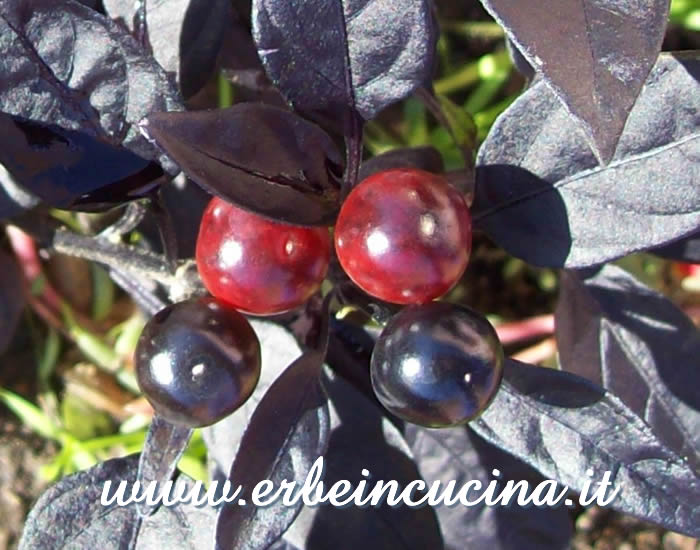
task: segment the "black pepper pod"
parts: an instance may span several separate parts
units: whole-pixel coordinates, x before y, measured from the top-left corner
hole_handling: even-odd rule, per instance
[[[425,305],[408,306],[389,320],[377,341],[371,358],[371,379],[374,391],[380,402],[392,413],[405,421],[433,428],[448,427],[466,423],[485,410],[498,390],[503,372],[504,353],[495,330],[484,316],[470,309],[445,302],[433,302]]]
[[[138,382],[145,396],[159,415],[172,423],[194,428],[210,425],[230,414],[242,405],[255,389],[260,376],[261,362],[260,343],[251,325],[243,315],[233,308],[212,298],[196,298],[168,306],[156,314],[146,325],[139,339],[135,354],[135,365]]]

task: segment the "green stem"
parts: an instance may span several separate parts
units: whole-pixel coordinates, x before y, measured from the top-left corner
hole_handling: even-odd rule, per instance
[[[507,77],[496,77],[486,80],[482,80],[479,84],[469,96],[464,105],[464,109],[471,114],[475,114],[480,112],[489,106],[502,87],[507,78]]]
[[[480,78],[478,66],[478,62],[473,62],[466,65],[456,72],[435,82],[434,87],[437,94],[447,94],[464,89],[477,83]]]
[[[111,310],[114,302],[115,290],[114,285],[106,270],[100,266],[95,264],[91,264],[93,288],[92,314],[94,319],[101,320],[105,318]]]
[[[62,312],[65,324],[72,339],[80,350],[93,362],[99,367],[107,372],[115,375],[120,382],[130,389],[135,389],[138,393],[137,385],[131,374],[123,368],[122,362],[118,354],[98,337],[85,329],[77,323],[69,306],[65,302],[62,305]]]
[[[445,31],[471,39],[475,38],[480,39],[501,39],[504,35],[503,27],[494,22],[476,22],[471,21],[467,22],[442,22],[441,26]]]
[[[223,73],[219,73],[218,80],[218,98],[219,108],[227,108],[233,105],[234,101],[234,91],[232,83],[225,77]]]
[[[49,326],[43,352],[39,360],[38,369],[38,382],[42,393],[48,390],[50,386],[49,380],[54,371],[61,349],[61,339],[57,330]]]
[[[81,446],[86,450],[92,452],[117,446],[142,445],[145,438],[145,431],[139,431],[127,434],[118,434],[100,437],[81,442]]]

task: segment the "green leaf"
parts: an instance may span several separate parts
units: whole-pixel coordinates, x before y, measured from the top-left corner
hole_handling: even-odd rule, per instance
[[[69,433],[79,440],[84,440],[108,433],[113,430],[113,424],[109,415],[93,407],[77,396],[67,391],[61,403],[61,414],[64,427]]]
[[[22,422],[31,429],[47,439],[58,440],[60,431],[54,424],[49,417],[33,404],[16,394],[7,390],[0,388],[0,400],[21,419]]]
[[[459,147],[464,149],[473,151],[476,146],[476,141],[477,127],[471,115],[462,108],[454,103],[446,96],[438,94],[437,97],[446,119],[449,125],[449,129]]]
[[[406,125],[406,141],[409,146],[416,146],[425,145],[428,141],[428,126],[425,106],[418,100],[411,98],[406,101],[404,105],[404,118]]]
[[[93,292],[92,315],[95,320],[103,320],[110,312],[114,303],[115,293],[115,286],[106,270],[102,267],[96,264],[91,264],[93,287]]]

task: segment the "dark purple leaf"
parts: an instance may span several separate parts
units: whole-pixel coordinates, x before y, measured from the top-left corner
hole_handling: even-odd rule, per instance
[[[241,95],[240,101],[257,101],[281,107],[287,107],[285,100],[269,80],[258,55],[255,43],[252,38],[250,26],[250,1],[247,0],[247,9],[234,7],[234,14],[233,23],[225,35],[219,60],[223,73],[237,88],[237,97]],[[247,12],[247,16],[242,13]]]
[[[538,470],[542,475],[581,493],[586,483],[593,481],[591,493],[598,487],[594,484],[603,480],[606,472],[610,472],[610,484],[620,492],[610,503],[609,507],[694,537],[700,536],[700,509],[698,502],[700,479],[688,462],[663,444],[644,421],[633,413],[618,397],[584,378],[556,370],[528,365],[509,360],[506,364],[503,384],[493,401],[481,417],[469,424],[478,434],[492,444],[512,454]]]
[[[196,242],[203,212],[211,198],[209,194],[182,174],[170,184],[161,187],[160,194],[166,212],[171,216],[177,239],[177,249],[180,259],[193,258],[195,254]],[[156,243],[160,240],[156,237],[158,227],[153,227],[151,234],[155,238],[151,241]]]
[[[541,549],[568,549],[572,531],[571,516],[565,506],[550,508],[532,506],[526,507],[514,503],[509,506],[487,506],[482,502],[474,506],[446,506],[442,504],[435,508],[448,550],[462,550],[466,548],[488,548],[492,550],[518,550],[531,547]],[[496,468],[500,473],[499,489],[510,480],[516,483],[525,480],[532,489],[545,479],[535,470],[511,455],[488,443],[466,427],[459,427],[447,429],[432,429],[406,424],[404,432],[421,475],[429,485],[437,481],[444,485],[454,480],[458,488],[473,480],[482,482],[482,491],[477,490],[469,497],[473,500],[479,497],[494,478],[492,471]]]
[[[695,233],[689,237],[679,240],[659,248],[655,248],[650,251],[655,254],[673,260],[690,263],[700,263],[700,233]]]
[[[365,120],[371,119],[384,107],[409,95],[432,75],[435,44],[437,34],[432,15],[432,3],[426,0],[301,0],[293,2],[281,2],[274,0],[254,0],[252,10],[253,34],[261,59],[270,78],[290,102],[299,110],[344,114],[349,110],[357,111]]]
[[[373,174],[382,171],[400,168],[412,167],[435,173],[442,173],[444,169],[443,160],[438,150],[431,146],[426,146],[422,147],[406,148],[395,149],[373,157],[362,163],[359,174],[359,180],[363,180]]]
[[[242,22],[248,22],[248,28],[250,28],[251,12],[251,0],[231,0],[234,11]]]
[[[127,483],[125,497],[130,496],[138,465],[138,455],[109,460],[83,472],[66,477],[50,488],[41,496],[28,516],[19,546],[20,550],[58,550],[68,548],[75,550],[113,549],[158,550],[164,548],[175,548],[185,550],[198,550],[210,547],[215,519],[214,509],[209,506],[196,506],[191,503],[160,507],[156,514],[140,520],[134,503],[121,508],[114,501],[106,507],[100,503],[105,482],[110,481],[111,487],[108,496],[113,496],[121,480]],[[181,473],[174,484],[172,494],[184,489],[184,494],[189,494],[194,485],[193,481]],[[138,531],[135,546],[130,546],[132,531]]]
[[[692,321],[665,298],[642,284],[625,271],[609,264],[591,275],[567,271],[562,272],[559,302],[556,314],[556,331],[561,368],[595,382],[614,394],[651,427],[657,437],[696,468],[700,468],[700,394],[697,390],[700,380],[697,364],[700,353],[700,333]]]
[[[146,19],[148,38],[154,57],[166,71],[174,74],[185,97],[190,97],[204,86],[214,70],[224,34],[228,31],[232,23],[231,5],[229,0],[149,0],[146,4]],[[135,18],[139,3],[129,0],[103,0],[107,15],[121,22],[133,32]]]
[[[272,86],[265,73],[252,38],[249,27],[237,15],[234,19],[233,27],[229,32],[229,36],[224,38],[224,44],[221,55],[221,67],[227,71],[246,73],[249,75],[241,77],[246,81],[245,87],[268,87]]]
[[[232,483],[250,492],[261,480],[270,480],[278,488],[282,480],[296,481],[299,485],[304,482],[316,459],[325,453],[329,436],[329,415],[327,398],[320,379],[324,357],[328,343],[328,302],[331,297],[327,297],[321,313],[321,332],[315,345],[301,355],[272,383],[257,406],[244,432],[228,476]],[[279,499],[268,507],[256,507],[250,502],[243,506],[238,502],[224,504],[219,513],[216,530],[216,549],[221,550],[230,549],[241,550],[266,549],[285,532],[297,516],[304,503],[300,500],[293,506],[287,506]]]
[[[376,339],[381,332],[380,328],[359,325],[343,320],[334,319],[331,324],[331,332],[329,340],[329,349],[327,354],[326,361],[330,368],[345,380],[349,382],[367,398],[379,404],[372,387],[370,377],[370,366],[371,356]]]
[[[25,295],[23,287],[22,275],[15,259],[8,254],[0,250],[0,355],[4,353],[8,347],[14,335],[25,304]]]
[[[700,62],[691,55],[662,55],[652,72],[629,118],[614,158],[607,167],[600,167],[586,145],[581,133],[567,111],[543,82],[537,82],[517,100],[496,122],[478,155],[476,196],[472,211],[475,224],[509,252],[535,265],[549,266],[584,267],[673,241],[696,231],[700,223],[700,188],[697,184],[696,168],[699,152],[700,96]]]
[[[167,181],[161,166],[155,162],[150,162],[144,169],[115,183],[107,185],[83,195],[77,199],[65,209],[88,212],[97,212],[111,209],[126,202],[152,196],[158,186]]]
[[[179,113],[155,113],[142,123],[143,131],[170,155],[182,168],[189,177],[208,191],[242,207],[274,219],[302,225],[329,225],[333,223],[338,207],[338,186],[334,176],[340,173],[342,160],[331,138],[317,126],[288,111],[260,104],[242,103],[228,109]]]
[[[643,0],[639,2],[612,0],[555,0],[533,4],[524,10],[520,4],[511,0],[481,0],[485,7],[504,28],[508,36],[517,46],[528,61],[556,93],[568,111],[577,118],[598,158],[605,164],[612,159],[629,113],[661,49],[668,16],[669,0]]]
[[[237,102],[244,102],[254,101],[283,108],[288,108],[286,101],[277,89],[269,80],[261,64],[253,43],[252,51],[248,52],[245,40],[253,40],[245,30],[239,26],[234,28],[225,39],[221,56],[222,73],[231,83],[235,87]],[[333,130],[333,124],[327,124],[322,120],[315,121],[328,130]],[[254,58],[255,62],[250,59],[251,54]]]
[[[44,124],[52,124],[71,130],[78,130],[115,145],[122,145],[147,159],[158,159],[158,151],[140,133],[134,124],[151,112],[181,109],[178,94],[162,69],[127,33],[105,16],[77,2],[70,0],[8,0],[0,4],[0,111]]]
[[[163,174],[160,167],[122,147],[112,145],[84,132],[64,129],[55,125],[43,124],[0,113],[0,162],[11,175],[13,180],[23,188],[52,207],[87,209],[90,205],[119,202],[141,196],[145,190],[152,188],[153,182]],[[6,210],[0,202],[0,212]]]
[[[325,383],[331,403],[331,437],[324,459],[325,471],[323,479],[326,489],[341,480],[348,480],[354,488],[363,480],[367,483],[367,494],[379,480],[398,482],[399,491],[410,483],[421,478],[408,446],[401,433],[383,414],[383,409],[375,402],[369,400],[341,378],[334,376]],[[312,508],[306,507],[287,533],[286,539],[301,548],[308,550],[348,550],[365,549],[422,550],[441,550],[444,546],[435,512],[430,506],[412,507],[401,504],[393,507],[384,502],[379,506],[358,507],[354,504],[341,508],[326,503]],[[368,476],[362,476],[362,469],[368,470]],[[418,500],[421,494],[417,492],[412,496]]]

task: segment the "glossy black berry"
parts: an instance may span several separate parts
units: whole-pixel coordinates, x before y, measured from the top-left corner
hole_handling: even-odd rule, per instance
[[[210,298],[198,298],[175,304],[160,311],[147,323],[140,337],[135,354],[136,373],[140,387],[157,414],[174,423],[194,427],[206,426],[215,423],[241,406],[254,390],[260,375],[261,358],[259,341],[251,326],[243,315],[231,307]]]
[[[487,407],[498,389],[502,375],[504,357],[502,347],[492,326],[482,315],[469,309],[444,302],[434,302],[429,304],[406,307],[388,322],[377,341],[371,358],[371,379],[375,393],[382,404],[397,417],[412,423],[430,427],[447,427],[465,423],[477,416]]]

